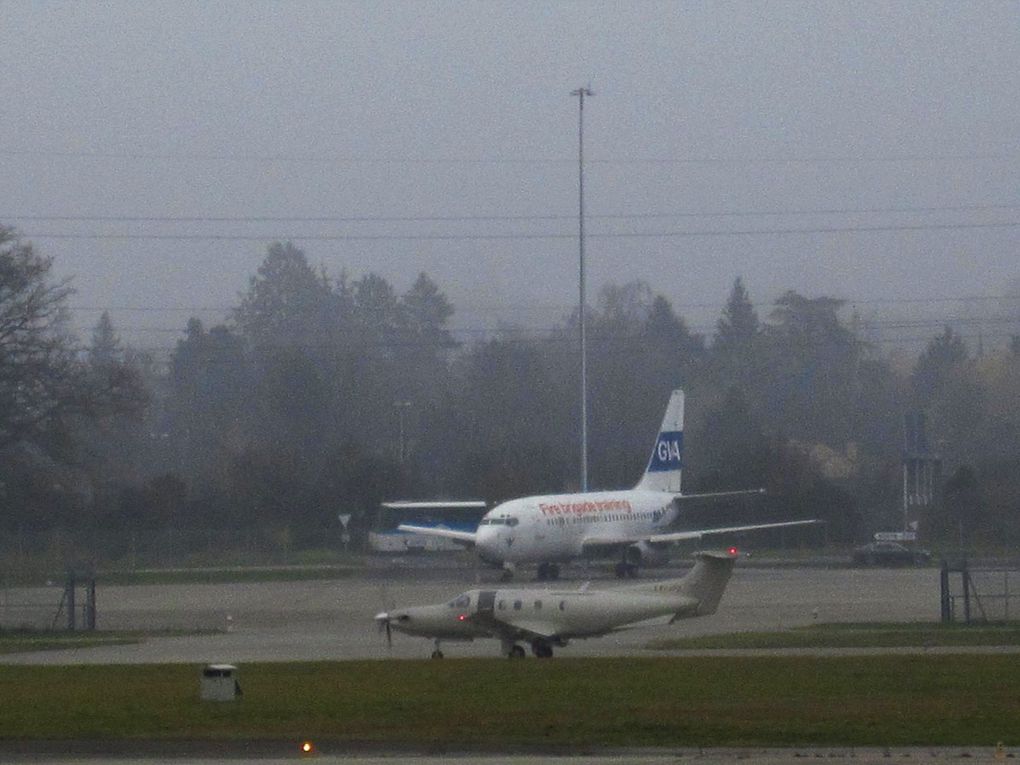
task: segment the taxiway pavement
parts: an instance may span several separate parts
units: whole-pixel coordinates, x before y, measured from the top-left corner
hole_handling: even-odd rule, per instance
[[[347,579],[263,583],[101,586],[98,595],[98,623],[101,629],[210,629],[216,634],[150,638],[141,644],[3,655],[0,664],[58,664],[254,662],[270,661],[426,658],[432,650],[431,641],[395,633],[391,648],[372,623],[374,614],[390,607],[447,601],[459,592],[476,586],[479,575],[475,568],[427,559],[385,561]],[[630,631],[595,639],[576,641],[556,651],[558,656],[609,656],[650,654],[645,645],[655,638],[755,630],[771,630],[820,622],[936,621],[939,614],[939,572],[936,568],[880,569],[767,567],[738,565],[716,616],[679,621],[673,626]],[[536,589],[576,588],[589,576],[593,588],[620,585],[604,568],[567,569],[571,580],[548,584],[530,583]],[[446,657],[495,656],[499,643],[486,640],[468,644],[443,644]],[[684,569],[652,569],[644,572],[644,579],[681,575]],[[486,586],[499,587],[490,571],[482,575]]]

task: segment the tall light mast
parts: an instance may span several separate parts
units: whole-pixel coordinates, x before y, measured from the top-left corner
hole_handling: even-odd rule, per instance
[[[587,359],[586,336],[585,256],[584,245],[584,171],[583,148],[583,111],[585,97],[595,95],[589,87],[582,87],[570,92],[572,96],[578,96],[579,110],[578,130],[579,142],[578,162],[579,170],[579,338],[581,354],[581,373],[580,388],[581,410],[581,491],[588,491],[587,407]]]

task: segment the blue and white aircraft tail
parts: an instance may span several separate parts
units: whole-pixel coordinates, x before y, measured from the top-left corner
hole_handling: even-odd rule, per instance
[[[661,426],[644,475],[638,483],[635,489],[677,494],[681,494],[681,481],[683,462],[683,441],[684,395],[683,390],[674,390],[671,394]]]

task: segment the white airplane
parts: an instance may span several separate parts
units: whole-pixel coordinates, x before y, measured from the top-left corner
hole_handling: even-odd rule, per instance
[[[737,551],[698,553],[695,565],[684,577],[604,590],[588,590],[586,585],[571,591],[528,589],[468,590],[445,604],[429,605],[381,612],[373,618],[391,643],[393,629],[411,635],[430,638],[435,642],[431,658],[442,658],[441,641],[472,641],[477,638],[500,639],[502,655],[512,658],[524,658],[525,650],[519,643],[530,643],[534,656],[541,658],[551,658],[555,646],[566,646],[570,640],[595,637],[621,630],[672,623],[678,619],[709,615],[715,613],[734,566]]]
[[[475,531],[463,531],[400,523],[397,530],[447,538],[475,548],[482,561],[503,567],[507,579],[519,564],[538,564],[538,580],[558,579],[560,563],[601,553],[622,552],[622,559],[615,568],[618,576],[635,576],[638,565],[664,565],[668,560],[670,546],[680,541],[697,540],[704,536],[807,525],[818,521],[796,521],[680,531],[669,531],[681,515],[681,506],[685,500],[761,494],[762,490],[683,495],[681,491],[684,393],[678,389],[672,392],[646,471],[635,489],[523,497],[501,503],[484,515]]]

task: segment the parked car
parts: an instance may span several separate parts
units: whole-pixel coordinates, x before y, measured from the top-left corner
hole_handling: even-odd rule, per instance
[[[877,541],[858,547],[853,550],[852,560],[855,565],[923,565],[929,563],[931,559],[931,553],[925,549],[908,547],[900,543],[888,541]]]

